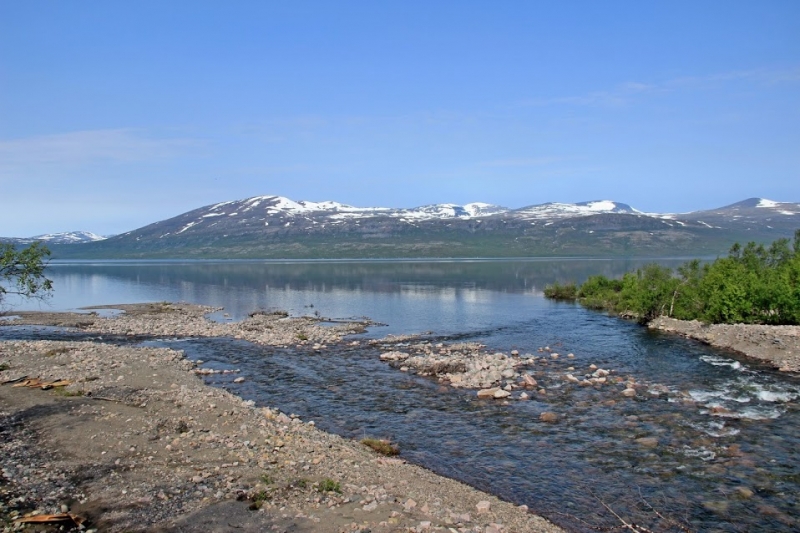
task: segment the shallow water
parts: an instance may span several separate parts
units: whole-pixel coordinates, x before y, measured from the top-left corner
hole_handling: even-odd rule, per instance
[[[271,349],[228,339],[160,339],[145,342],[178,348],[212,368],[238,368],[248,381],[235,386],[230,375],[211,375],[207,379],[244,397],[314,421],[321,428],[354,438],[373,436],[389,438],[400,445],[402,457],[529,507],[568,528],[579,531],[588,527],[568,514],[595,526],[619,525],[603,506],[603,502],[625,517],[656,530],[671,530],[647,505],[700,531],[795,531],[800,529],[800,433],[800,381],[689,340],[651,332],[634,324],[572,305],[545,301],[538,292],[547,282],[579,279],[593,268],[608,270],[608,263],[572,265],[504,262],[492,264],[425,264],[333,265],[329,277],[324,276],[325,265],[286,265],[257,274],[254,265],[245,265],[246,274],[235,276],[236,267],[191,265],[172,270],[161,264],[155,272],[139,265],[123,269],[70,271],[68,280],[100,276],[97,286],[117,285],[125,290],[109,292],[109,300],[88,303],[125,303],[117,298],[132,286],[131,273],[161,289],[159,299],[180,299],[225,306],[231,318],[239,318],[255,308],[286,308],[298,315],[318,312],[329,317],[367,315],[390,326],[373,329],[368,336],[429,330],[456,340],[478,340],[493,350],[517,349],[523,354],[548,346],[562,356],[530,368],[547,392],[528,401],[503,402],[478,400],[473,392],[444,387],[435,381],[401,372],[379,361],[380,347],[340,347],[323,355],[303,350]],[[646,392],[633,399],[622,398],[619,386],[584,388],[565,383],[562,377],[571,365],[580,378],[592,363],[646,385]],[[539,422],[539,414],[554,411],[561,418],[555,425]],[[39,329],[32,337],[60,334]],[[172,293],[179,286],[187,292]]]
[[[693,342],[651,334],[611,318],[587,315],[580,327],[582,342],[594,345],[592,356],[565,338],[561,346],[576,353],[575,360],[548,361],[531,369],[548,393],[526,401],[502,402],[478,400],[473,392],[447,388],[430,379],[407,374],[378,361],[378,348],[344,348],[322,355],[306,351],[268,349],[228,338],[147,343],[183,349],[190,358],[205,360],[204,366],[219,369],[240,369],[247,382],[234,386],[231,375],[211,375],[208,382],[231,390],[244,397],[314,421],[320,428],[356,439],[373,436],[390,439],[401,447],[402,457],[530,508],[571,529],[581,530],[581,523],[557,512],[572,514],[594,525],[614,525],[599,500],[609,503],[616,512],[641,524],[658,527],[654,514],[643,502],[650,502],[661,514],[683,520],[697,531],[797,531],[800,480],[797,426],[800,416],[797,404],[800,384],[764,369],[748,366]],[[584,369],[592,362],[648,384],[651,392],[634,399],[621,398],[619,386],[597,389],[566,384],[559,378],[569,365]],[[604,346],[615,334],[630,337],[604,356]],[[540,423],[538,415],[545,411],[557,412],[561,418],[557,424]],[[654,436],[658,444],[651,447],[635,439]],[[713,407],[725,407],[724,415],[712,414]]]

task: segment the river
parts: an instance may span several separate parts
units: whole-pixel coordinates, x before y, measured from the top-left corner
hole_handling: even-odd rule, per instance
[[[236,320],[257,309],[284,309],[293,314],[341,318],[365,316],[387,325],[371,328],[366,337],[428,332],[433,343],[453,339],[483,342],[491,350],[516,350],[541,356],[557,351],[562,355],[534,368],[544,393],[534,393],[529,401],[502,402],[478,400],[473,391],[461,391],[391,368],[377,358],[382,351],[403,346],[340,347],[322,356],[291,349],[267,348],[229,339],[152,339],[144,344],[176,347],[213,368],[237,368],[253,379],[234,389],[228,375],[213,375],[207,380],[245,397],[316,422],[320,428],[354,438],[373,436],[389,438],[401,446],[401,457],[528,507],[569,529],[579,531],[594,526],[619,525],[605,506],[656,531],[676,528],[656,513],[699,531],[798,531],[800,506],[800,380],[686,339],[651,332],[630,322],[543,298],[541,290],[552,281],[582,281],[591,274],[618,275],[644,262],[595,260],[481,261],[262,262],[97,262],[52,264],[49,273],[56,290],[49,304],[26,302],[27,309],[69,309],[89,305],[171,300],[225,307],[215,320]],[[629,400],[612,388],[579,387],[563,382],[564,372],[589,373],[591,364],[646,385],[647,392]],[[538,420],[543,411],[557,412],[559,423],[549,425]],[[682,261],[661,261],[671,267]]]

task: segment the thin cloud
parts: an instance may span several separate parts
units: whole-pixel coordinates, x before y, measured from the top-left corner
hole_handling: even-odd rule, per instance
[[[178,156],[205,143],[196,139],[176,138],[156,139],[139,135],[135,130],[123,129],[110,129],[106,130],[90,130],[7,140],[0,140],[0,159],[3,167],[14,167],[22,165],[71,165],[113,161],[129,162],[168,158]]]
[[[516,103],[521,107],[572,106],[592,106],[605,107],[622,106],[632,101],[635,97],[647,94],[664,93],[702,87],[717,83],[744,81],[769,85],[776,85],[782,83],[795,83],[800,81],[800,67],[795,66],[788,68],[766,68],[716,73],[703,76],[691,76],[674,78],[657,83],[646,83],[633,81],[621,83],[612,89],[604,91],[595,91],[580,95],[528,99]]]
[[[532,158],[510,158],[487,161],[479,163],[479,166],[488,167],[537,167],[544,166],[559,162],[564,161],[564,158],[554,157],[536,157]]]

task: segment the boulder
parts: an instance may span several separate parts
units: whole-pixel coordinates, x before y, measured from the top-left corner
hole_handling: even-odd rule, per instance
[[[540,421],[548,423],[554,423],[558,421],[558,416],[556,413],[552,412],[542,412],[539,417]]]

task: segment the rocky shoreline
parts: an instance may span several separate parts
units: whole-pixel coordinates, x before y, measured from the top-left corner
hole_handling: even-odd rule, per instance
[[[68,527],[72,516],[87,520],[80,527],[104,531],[358,531],[555,532],[561,529],[521,508],[396,458],[382,456],[360,444],[316,429],[313,424],[269,408],[260,408],[226,391],[205,385],[197,375],[199,369],[178,350],[117,346],[98,339],[90,341],[0,341],[0,499],[0,522],[4,531],[25,530],[54,531],[53,526],[23,525],[14,521],[33,515],[61,515]],[[366,322],[323,326],[316,317],[291,318],[281,313],[258,313],[241,322],[217,323],[205,318],[213,309],[195,305],[161,303],[112,306],[125,312],[108,318],[85,313],[15,313],[20,317],[4,324],[73,326],[96,335],[233,337],[276,347],[298,346],[320,352],[343,341],[344,336],[364,330]],[[525,379],[516,369],[521,358],[490,355],[499,364],[477,370],[437,367],[437,376],[447,369],[450,384],[479,387],[497,384],[493,371],[502,379]],[[45,383],[63,379],[67,385],[48,387]],[[415,369],[425,374],[423,357]]]
[[[649,325],[651,329],[680,335],[697,340],[715,347],[731,350],[768,364],[781,371],[795,373],[800,372],[800,326],[777,326],[738,324],[717,324],[707,325],[695,320],[685,321],[661,317],[652,321]]]

